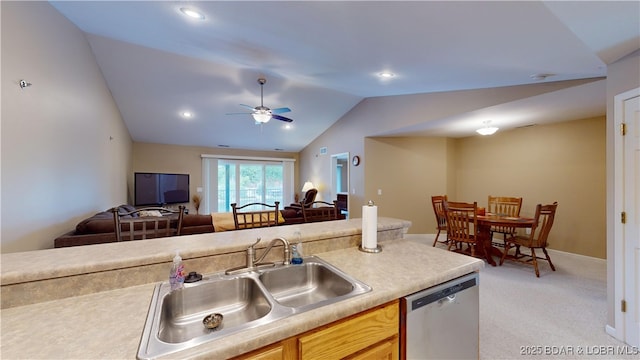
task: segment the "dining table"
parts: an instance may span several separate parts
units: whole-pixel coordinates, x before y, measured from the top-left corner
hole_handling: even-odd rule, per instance
[[[485,258],[490,265],[495,266],[497,265],[492,256],[502,257],[503,251],[494,246],[491,237],[491,226],[499,226],[519,228],[532,228],[535,223],[535,219],[526,217],[514,217],[501,214],[496,214],[487,212],[483,215],[477,215],[477,221],[478,229],[477,233],[478,245],[476,248],[484,253]]]

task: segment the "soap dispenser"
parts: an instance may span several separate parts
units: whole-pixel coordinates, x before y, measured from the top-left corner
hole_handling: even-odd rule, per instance
[[[185,277],[184,274],[184,266],[182,262],[182,258],[180,256],[178,251],[176,251],[176,255],[173,259],[173,263],[170,271],[169,280],[172,292],[174,290],[181,289],[183,286]]]
[[[303,263],[302,254],[302,243],[298,243],[297,245],[293,245],[292,248],[292,256],[291,263],[294,264],[301,264]]]

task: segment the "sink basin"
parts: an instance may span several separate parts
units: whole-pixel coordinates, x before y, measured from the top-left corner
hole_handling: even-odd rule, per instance
[[[371,288],[317,257],[305,257],[302,265],[278,265],[268,268],[262,268],[238,274],[228,275],[223,273],[207,276],[199,282],[186,284],[182,290],[172,291],[168,282],[160,283],[155,287],[137,355],[138,359],[152,359],[185,350],[248,329],[284,319],[290,316],[331,304],[369,292]],[[223,319],[221,325],[214,329],[207,329],[203,324],[203,319],[213,313],[220,313]]]
[[[318,305],[329,300],[351,293],[354,289],[354,283],[346,279],[337,272],[318,262],[306,262],[301,265],[278,268],[271,271],[264,272],[259,278],[267,290],[279,304],[290,307],[298,308],[311,305]]]
[[[162,301],[159,319],[159,340],[169,343],[181,343],[200,336],[208,335],[211,331],[203,326],[202,321],[204,317],[212,313],[219,313],[224,314],[224,322],[215,330],[220,331],[253,321],[263,317],[269,313],[272,307],[268,301],[265,294],[252,278],[237,278],[233,279],[205,283],[200,286],[190,287],[167,294]]]

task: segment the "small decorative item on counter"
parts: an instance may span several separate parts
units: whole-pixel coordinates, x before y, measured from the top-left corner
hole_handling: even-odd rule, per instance
[[[185,277],[184,272],[184,266],[182,262],[182,258],[180,256],[178,251],[176,251],[176,255],[173,259],[173,263],[171,268],[170,273],[169,279],[172,291],[174,290],[181,289],[183,286]]]
[[[199,214],[199,210],[201,202],[201,198],[200,195],[196,194],[194,196],[193,194],[192,200],[194,204],[194,206],[196,210],[196,214]]]

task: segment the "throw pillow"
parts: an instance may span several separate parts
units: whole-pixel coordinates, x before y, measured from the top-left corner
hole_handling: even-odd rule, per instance
[[[142,217],[161,217],[162,215],[160,211],[156,210],[142,210],[139,212],[139,216]]]

